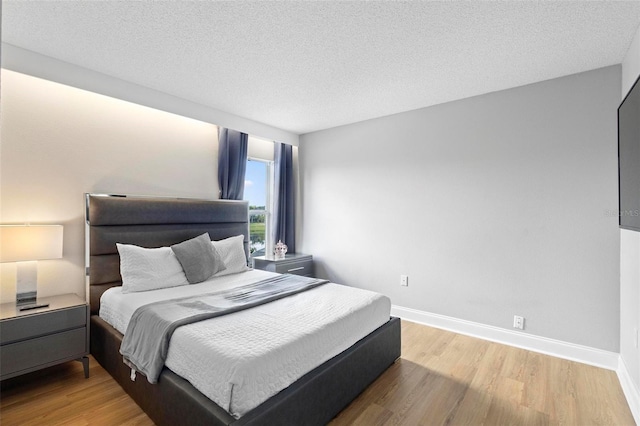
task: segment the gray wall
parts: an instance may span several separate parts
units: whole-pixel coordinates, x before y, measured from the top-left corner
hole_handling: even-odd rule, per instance
[[[619,346],[619,234],[616,216],[605,213],[617,210],[617,170],[616,109],[620,99],[620,66],[611,67],[300,136],[300,165],[302,200],[302,230],[300,251],[314,254],[319,274],[337,282],[378,291],[391,297],[392,304],[508,329],[515,313],[526,317],[526,333],[618,352]],[[409,287],[400,287],[400,274],[409,274]]]
[[[640,232],[621,229],[621,244],[620,248],[621,256],[620,294],[621,300],[621,328],[620,349],[621,357],[632,381],[635,386],[636,401],[640,401],[640,352],[637,341],[640,325]],[[640,30],[639,28],[622,65],[622,97],[624,97],[640,74]]]

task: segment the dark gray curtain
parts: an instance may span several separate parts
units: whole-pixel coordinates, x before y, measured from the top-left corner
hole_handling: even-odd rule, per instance
[[[295,253],[295,196],[293,165],[293,151],[291,145],[276,142],[274,156],[275,177],[274,212],[274,244],[280,240],[288,246],[288,253]]]
[[[243,200],[244,185],[248,147],[248,135],[238,131],[225,128],[219,128],[219,135],[218,175],[220,192],[218,196],[222,199],[237,200]]]

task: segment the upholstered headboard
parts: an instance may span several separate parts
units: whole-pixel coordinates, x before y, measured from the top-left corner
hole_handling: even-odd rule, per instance
[[[237,235],[244,234],[245,250],[248,259],[249,240],[248,201],[213,200],[92,194],[86,194],[86,234],[87,292],[89,296],[92,314],[98,314],[101,294],[111,287],[121,285],[118,253],[115,243],[126,243],[151,248],[172,245],[207,232],[212,240],[218,240]]]

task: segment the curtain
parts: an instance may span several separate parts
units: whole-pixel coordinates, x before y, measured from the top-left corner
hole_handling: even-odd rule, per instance
[[[219,132],[218,175],[220,192],[218,198],[233,200],[243,200],[245,175],[247,159],[248,145],[248,135],[238,131],[220,127]]]
[[[295,204],[293,162],[293,150],[291,145],[276,142],[274,156],[275,177],[274,188],[274,212],[273,216],[274,220],[274,243],[280,240],[288,246],[288,253],[295,253]]]

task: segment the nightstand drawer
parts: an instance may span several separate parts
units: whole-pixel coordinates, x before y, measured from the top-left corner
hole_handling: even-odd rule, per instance
[[[35,337],[80,327],[85,327],[87,322],[87,309],[86,305],[82,305],[76,307],[46,312],[4,320],[0,322],[0,344],[4,345],[13,342],[17,342]]]
[[[253,258],[254,268],[267,271],[285,274],[287,273],[311,277],[314,277],[314,268],[313,257],[310,255],[298,253],[294,253],[292,254],[286,254],[285,258],[281,259],[277,259],[260,256]]]
[[[275,268],[275,272],[284,274],[286,273],[307,276],[313,275],[313,260],[305,260],[301,261],[286,263],[277,263]]]
[[[0,347],[0,376],[4,376],[43,365],[43,361],[53,364],[60,361],[78,358],[87,352],[87,331],[85,327],[77,329],[29,340],[6,345]]]

